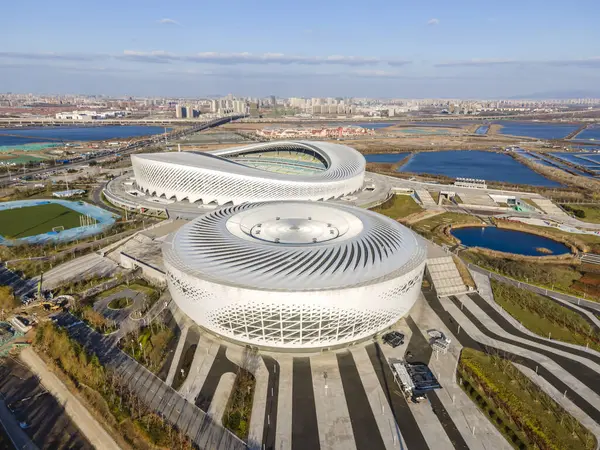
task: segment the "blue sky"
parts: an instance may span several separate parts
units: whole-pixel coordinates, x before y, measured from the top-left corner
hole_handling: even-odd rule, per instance
[[[424,2],[332,0],[275,1],[267,0],[226,1],[180,0],[167,1],[107,0],[98,2],[22,0],[3,5],[0,33],[0,92],[75,93],[125,95],[197,96],[227,94],[258,96],[326,96],[496,98],[535,94],[600,96],[600,1],[576,0],[570,4],[553,0],[507,0],[500,2],[429,0]]]

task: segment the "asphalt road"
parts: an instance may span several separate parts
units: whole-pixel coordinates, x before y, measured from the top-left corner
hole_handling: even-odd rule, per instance
[[[292,450],[303,450],[307,449],[316,450],[320,450],[320,444],[313,387],[310,358],[306,357],[294,357],[293,362],[292,391]]]
[[[275,450],[276,446],[276,436],[279,387],[279,378],[280,370],[279,363],[273,358],[269,356],[262,356],[265,365],[269,373],[267,389],[267,395],[263,431],[263,440],[262,444],[265,450]]]

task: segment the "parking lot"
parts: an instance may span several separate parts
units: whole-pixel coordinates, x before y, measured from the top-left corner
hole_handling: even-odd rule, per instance
[[[0,364],[0,395],[3,399],[17,421],[39,449],[59,450],[66,449],[94,449],[66,414],[63,407],[45,389],[38,381],[36,377],[19,361],[11,358],[5,358]],[[0,449],[2,449],[2,441],[0,437]]]

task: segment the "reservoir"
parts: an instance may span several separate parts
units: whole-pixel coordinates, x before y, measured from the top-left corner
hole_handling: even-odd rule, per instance
[[[450,151],[430,152],[422,152],[414,155],[407,164],[401,167],[399,171],[404,172],[441,175],[453,178],[461,177],[482,179],[513,184],[524,184],[536,186],[559,187],[559,183],[548,179],[517,161],[507,154],[472,150],[465,151],[454,150]]]
[[[499,134],[528,137],[540,139],[561,139],[565,137],[570,133],[578,129],[579,125],[574,124],[526,122],[519,122],[501,121],[503,122],[495,122],[503,127],[499,130]],[[590,139],[581,137],[582,132],[577,138],[586,139]]]
[[[486,135],[490,127],[489,125],[484,125],[478,127],[475,132],[476,135]]]
[[[0,128],[0,149],[3,147],[13,147],[26,144],[39,143],[46,142],[60,144],[64,142],[91,141],[99,141],[115,139],[122,139],[143,136],[160,134],[165,132],[165,127],[147,126],[69,126],[65,127],[14,128]]]
[[[570,249],[565,245],[557,241],[544,237],[520,231],[504,229],[493,227],[466,227],[451,230],[451,234],[461,241],[462,245],[469,247],[479,247],[502,252],[511,253],[528,256],[540,256],[557,255],[570,253]]]
[[[406,157],[410,153],[391,153],[387,154],[368,154],[364,155],[367,162],[382,163],[396,163]]]

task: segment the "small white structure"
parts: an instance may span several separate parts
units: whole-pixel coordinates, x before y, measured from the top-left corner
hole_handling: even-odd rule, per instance
[[[482,189],[487,189],[487,185],[485,180],[481,179],[461,178],[456,178],[456,181],[454,182],[454,186],[459,187],[469,188]]]
[[[85,194],[85,190],[79,189],[71,189],[73,190],[69,190],[53,192],[52,195],[53,197],[62,198],[68,198]]]

